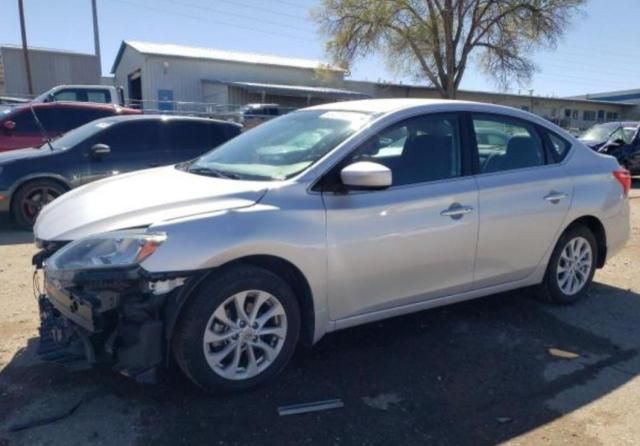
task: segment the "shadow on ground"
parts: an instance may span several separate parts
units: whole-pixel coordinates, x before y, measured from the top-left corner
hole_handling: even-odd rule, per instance
[[[637,362],[640,340],[628,334],[640,324],[640,295],[596,283],[591,298],[572,307],[555,308],[538,304],[524,291],[509,293],[346,330],[329,335],[313,348],[297,351],[292,363],[275,382],[251,392],[228,396],[205,396],[177,373],[168,373],[162,385],[141,386],[105,371],[65,372],[60,366],[32,363],[34,340],[18,353],[0,375],[0,412],[12,417],[45,387],[53,392],[82,388],[97,390],[99,398],[115,396],[127,409],[141,444],[407,444],[478,445],[499,443],[535,429],[610,393],[640,373],[628,364]],[[342,397],[346,406],[340,410],[279,418],[276,408],[280,405]],[[34,428],[40,431],[74,425],[73,418],[85,416],[98,417],[123,416],[106,412],[103,405],[82,406],[77,413],[53,426]],[[394,402],[385,410],[367,405],[362,397],[372,397],[393,395]],[[549,402],[565,392],[580,387],[579,397],[554,405]],[[581,355],[573,360],[551,356],[547,350],[554,347]],[[571,432],[564,431],[552,439],[554,443],[572,442]],[[602,376],[603,369],[618,368],[624,372]],[[0,431],[0,437],[13,435]],[[588,318],[588,326],[579,324]]]
[[[19,229],[10,218],[8,214],[4,215],[0,213],[0,246],[7,245],[12,245],[28,243],[33,243],[33,232]]]

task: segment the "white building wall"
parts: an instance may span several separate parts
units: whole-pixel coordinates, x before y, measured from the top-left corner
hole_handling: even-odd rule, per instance
[[[287,67],[241,63],[226,61],[204,60],[149,55],[145,57],[142,84],[144,100],[158,101],[158,90],[172,90],[174,101],[201,102],[206,101],[205,96],[210,93],[203,91],[203,80],[259,82],[266,83],[313,86],[323,86],[330,82],[316,75],[316,70]],[[339,82],[342,77],[341,73],[335,76]],[[129,49],[124,54],[135,52]]]

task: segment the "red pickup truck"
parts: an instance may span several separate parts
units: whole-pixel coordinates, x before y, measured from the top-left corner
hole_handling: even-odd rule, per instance
[[[50,103],[37,103],[21,105],[0,113],[0,152],[30,147],[41,147],[49,139],[54,139],[75,128],[97,119],[112,116],[134,114],[141,114],[140,110],[111,105],[75,102],[52,102]],[[34,113],[42,125],[42,129],[35,118]]]

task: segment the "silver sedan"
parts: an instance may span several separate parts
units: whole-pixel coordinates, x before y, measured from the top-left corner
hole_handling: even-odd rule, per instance
[[[299,342],[313,344],[327,333],[360,324],[533,285],[541,299],[553,303],[570,304],[586,296],[595,271],[622,247],[629,236],[629,174],[611,157],[593,152],[562,129],[530,113],[499,106],[457,101],[400,99],[358,101],[329,104],[294,112],[257,127],[191,162],[117,176],[74,190],[44,208],[35,226],[35,237],[42,250],[33,261],[44,270],[44,290],[39,300],[42,315],[41,354],[48,359],[79,355],[92,362],[111,361],[116,369],[139,380],[149,380],[172,356],[189,378],[208,391],[243,390],[273,377],[285,367]]]

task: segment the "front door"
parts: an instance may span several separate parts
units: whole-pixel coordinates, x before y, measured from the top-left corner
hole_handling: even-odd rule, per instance
[[[435,114],[416,117],[396,124],[372,138],[343,162],[337,169],[354,161],[366,160],[383,164],[392,170],[393,185],[386,190],[376,191],[323,192],[323,198],[327,214],[328,279],[330,316],[334,320],[404,305],[468,290],[472,282],[478,224],[477,188],[472,177],[463,175],[459,117],[455,114]]]
[[[505,116],[473,114],[472,119],[476,135],[495,134],[494,144],[482,144],[483,138],[478,138],[479,171],[476,177],[479,191],[480,222],[474,288],[481,288],[524,279],[533,272],[553,244],[561,228],[571,202],[572,184],[570,177],[562,165],[556,163],[557,159],[552,150],[559,156],[567,150],[555,147],[563,142],[556,134],[553,141],[531,124]],[[544,142],[547,137],[554,148],[546,151]]]

